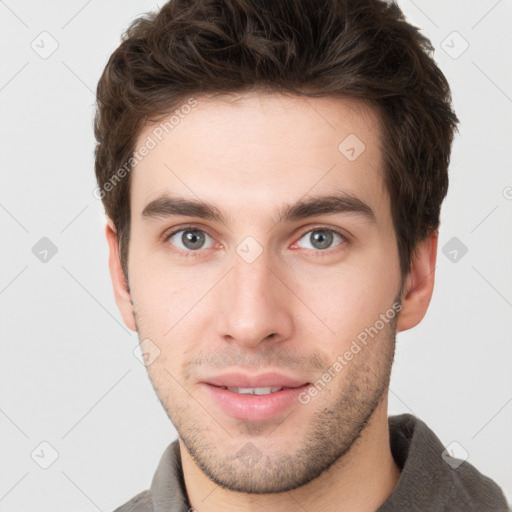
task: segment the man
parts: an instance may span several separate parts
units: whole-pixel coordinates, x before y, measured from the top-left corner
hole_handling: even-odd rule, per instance
[[[126,325],[138,333],[152,385],[180,437],[167,448],[150,486],[118,511],[223,510],[392,511],[404,510],[501,511],[508,509],[500,488],[468,463],[451,464],[440,441],[424,422],[410,415],[387,417],[387,394],[397,332],[415,327],[426,313],[433,290],[440,208],[447,191],[451,143],[458,120],[451,107],[450,88],[430,55],[430,42],[405,20],[397,5],[378,0],[218,0],[171,0],[157,13],[135,21],[108,63],[98,85],[96,176],[108,219],[106,231],[115,297]]]

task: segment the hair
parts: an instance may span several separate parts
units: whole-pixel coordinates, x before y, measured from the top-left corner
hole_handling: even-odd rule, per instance
[[[135,20],[122,36],[122,42],[109,59],[97,86],[95,171],[101,198],[107,215],[113,222],[117,232],[121,264],[128,284],[128,249],[130,234],[130,192],[132,157],[138,136],[147,123],[155,122],[192,97],[253,91],[289,93],[309,97],[336,97],[361,100],[374,108],[380,122],[385,184],[390,197],[392,218],[397,240],[402,278],[408,274],[414,252],[420,242],[438,229],[441,205],[448,191],[448,169],[452,142],[458,120],[452,108],[449,84],[433,59],[433,48],[429,40],[407,21],[396,3],[380,0],[171,0],[158,11]]]

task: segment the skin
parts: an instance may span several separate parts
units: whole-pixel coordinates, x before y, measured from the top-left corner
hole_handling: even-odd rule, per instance
[[[128,264],[129,292],[121,270],[115,227],[109,219],[105,230],[110,249],[110,268],[116,301],[127,326],[158,347],[159,355],[148,367],[149,376],[161,403],[178,431],[185,483],[190,504],[198,511],[255,510],[288,511],[302,507],[309,511],[375,511],[392,492],[401,476],[390,451],[387,412],[388,385],[395,345],[395,333],[415,326],[424,317],[432,294],[437,245],[437,232],[418,245],[409,274],[402,279],[389,199],[383,180],[379,121],[374,111],[360,102],[337,98],[308,99],[274,93],[254,93],[229,97],[198,98],[198,105],[132,170],[131,203],[131,235]],[[264,422],[235,420],[211,401],[199,381],[231,369],[254,375],[271,369],[313,383],[349,348],[354,339],[392,307],[398,297],[402,308],[398,317],[388,323],[308,404],[297,403],[283,414]],[[287,205],[332,193],[345,192],[365,202],[374,213],[374,221],[355,213],[328,213],[293,221],[278,220]],[[225,215],[222,221],[179,215],[144,219],[142,213],[147,204],[165,194],[212,203]],[[182,232],[169,239],[170,232],[190,226],[205,231],[205,247],[192,250],[183,245]],[[363,153],[351,162],[337,148],[349,134],[355,134],[366,145]],[[263,252],[249,264],[235,249],[250,235]],[[309,237],[319,229],[340,231],[328,248],[319,249]],[[259,458],[251,467],[237,454],[249,443]],[[150,136],[155,126],[147,126],[139,136],[137,148]]]

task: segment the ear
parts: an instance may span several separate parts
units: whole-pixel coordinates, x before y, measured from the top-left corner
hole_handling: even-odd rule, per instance
[[[136,326],[131,299],[124,276],[119,255],[119,248],[116,229],[112,220],[108,217],[106,227],[106,236],[109,248],[109,268],[116,302],[120,312],[127,327],[136,332]]]
[[[427,311],[433,291],[438,239],[438,232],[436,231],[419,244],[414,252],[411,264],[411,269],[405,281],[402,296],[402,308],[398,317],[397,329],[399,332],[407,330],[417,325],[424,317]]]

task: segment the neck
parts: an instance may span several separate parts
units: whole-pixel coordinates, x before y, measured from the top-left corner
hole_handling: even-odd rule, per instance
[[[400,477],[400,470],[394,461],[390,447],[387,413],[387,396],[386,393],[359,437],[348,452],[318,477],[307,484],[288,492],[273,494],[258,495],[233,492],[219,487],[206,476],[190,455],[180,438],[180,449],[186,490],[191,507],[199,512],[236,511],[260,511],[287,512],[301,509],[313,512],[341,511],[346,512],[374,512],[392,493]]]

